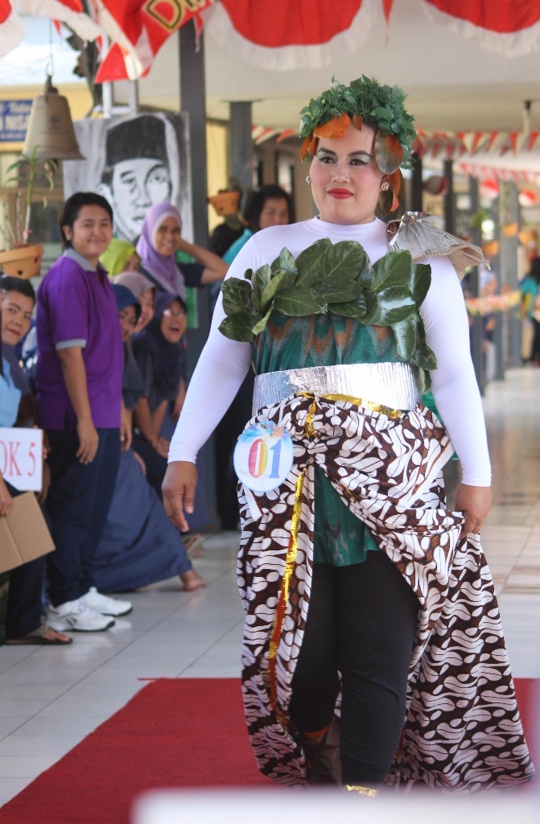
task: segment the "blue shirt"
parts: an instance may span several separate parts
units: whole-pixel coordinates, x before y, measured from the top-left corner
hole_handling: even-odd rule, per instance
[[[13,426],[16,420],[21,396],[21,390],[16,387],[11,375],[10,365],[4,356],[2,357],[3,375],[0,375],[0,427],[4,428],[8,428]]]

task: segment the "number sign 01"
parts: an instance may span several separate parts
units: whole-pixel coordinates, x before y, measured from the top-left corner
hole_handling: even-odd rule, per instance
[[[293,463],[294,451],[292,440],[287,430],[264,419],[243,432],[239,438],[234,453],[234,468],[241,482],[251,490],[261,492],[269,491],[281,485],[290,472]]]

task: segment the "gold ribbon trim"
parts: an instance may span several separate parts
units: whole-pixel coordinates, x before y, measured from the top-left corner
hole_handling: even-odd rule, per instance
[[[305,473],[303,469],[297,480],[295,490],[295,499],[292,516],[289,544],[286,558],[281,591],[269,647],[269,670],[271,701],[272,707],[279,723],[284,727],[288,728],[288,718],[279,711],[277,704],[276,659],[280,641],[283,622],[289,598],[290,581],[296,561],[298,548],[298,530],[300,522],[302,504],[301,500]]]

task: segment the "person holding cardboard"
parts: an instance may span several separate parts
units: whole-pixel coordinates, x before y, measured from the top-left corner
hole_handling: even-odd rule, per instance
[[[28,331],[35,302],[35,294],[30,282],[19,278],[1,277],[0,282],[0,427],[13,427],[18,419],[21,398],[28,393],[28,388],[12,347],[17,345]],[[41,556],[8,571],[9,585],[5,626],[5,645],[67,645],[73,641],[68,636],[53,629],[42,622],[42,593],[46,556]],[[7,519],[13,512],[14,500],[22,493],[4,480],[0,473],[0,519]]]

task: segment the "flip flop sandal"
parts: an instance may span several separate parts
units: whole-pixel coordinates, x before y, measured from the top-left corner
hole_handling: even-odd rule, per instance
[[[64,640],[46,638],[45,634],[54,630],[50,627],[46,625],[42,625],[38,629],[19,639],[4,639],[4,645],[60,645],[67,646],[73,642],[73,638],[68,638]]]

